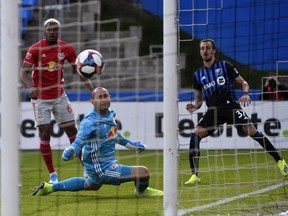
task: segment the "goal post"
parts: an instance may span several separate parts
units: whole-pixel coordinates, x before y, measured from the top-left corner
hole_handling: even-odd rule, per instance
[[[163,163],[164,175],[164,198],[163,202],[164,206],[164,216],[173,216],[177,214],[177,142],[177,94],[178,90],[177,85],[177,33],[176,10],[176,1],[172,2],[167,0],[164,0],[163,33],[163,68],[164,96],[164,142],[163,146],[164,150],[163,158],[164,164]]]
[[[1,0],[1,36],[0,34],[1,42],[1,110],[1,168],[1,215],[4,216],[15,215],[15,216],[19,215],[19,184],[20,179],[19,176],[19,157],[18,116],[19,118],[18,111],[19,104],[18,97],[18,79],[19,69],[17,64],[19,55],[18,51],[19,39],[19,31],[17,19],[18,15],[18,5],[17,1],[7,1]]]

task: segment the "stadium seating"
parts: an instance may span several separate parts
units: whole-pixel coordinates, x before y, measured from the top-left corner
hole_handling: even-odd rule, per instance
[[[21,6],[24,7],[34,7],[38,6],[38,0],[21,0]]]
[[[33,18],[33,12],[31,8],[29,8],[21,7],[20,12],[20,16],[22,20],[21,33],[23,36],[26,32],[26,30],[25,30],[28,25],[28,22],[32,20]]]
[[[38,5],[38,0],[21,0],[21,2],[20,7],[21,5],[20,12],[20,18],[22,19],[21,28],[21,35],[24,36],[26,32],[26,27],[27,27],[29,22],[32,21],[33,17],[33,11]]]

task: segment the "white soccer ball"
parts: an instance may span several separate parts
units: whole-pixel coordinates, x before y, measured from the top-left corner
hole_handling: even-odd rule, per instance
[[[92,79],[96,79],[97,76],[95,75],[100,75],[103,71],[105,66],[104,59],[101,53],[98,51],[91,49],[86,49],[79,54],[76,59],[76,63],[77,71],[79,75],[85,78]]]

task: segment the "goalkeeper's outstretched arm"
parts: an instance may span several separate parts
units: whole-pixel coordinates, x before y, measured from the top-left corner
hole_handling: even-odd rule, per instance
[[[119,133],[117,133],[117,137],[116,139],[117,143],[127,148],[128,149],[138,151],[136,152],[140,153],[145,150],[146,147],[147,146],[138,141],[136,142],[131,141],[125,138]]]

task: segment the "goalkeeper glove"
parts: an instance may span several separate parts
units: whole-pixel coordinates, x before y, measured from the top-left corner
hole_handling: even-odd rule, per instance
[[[142,142],[135,142],[133,143],[135,147],[139,147],[138,148],[136,152],[139,153],[143,152],[147,146],[143,144],[140,143]]]
[[[128,141],[128,143],[124,146],[127,148],[131,150],[136,150],[137,153],[140,153],[145,150],[146,146],[146,145],[141,144],[141,142],[136,142]]]
[[[72,159],[77,156],[76,155],[75,151],[73,147],[69,147],[65,149],[62,154],[62,160],[67,161]]]

